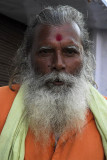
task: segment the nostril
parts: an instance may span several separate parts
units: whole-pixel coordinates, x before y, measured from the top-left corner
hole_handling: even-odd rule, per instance
[[[54,70],[59,70],[57,71],[61,70],[64,70],[65,69],[65,65],[63,64],[54,64],[53,67]]]

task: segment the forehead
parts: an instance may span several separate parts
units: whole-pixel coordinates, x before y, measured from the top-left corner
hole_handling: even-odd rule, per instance
[[[71,42],[75,42],[77,44],[82,44],[81,37],[81,32],[79,26],[74,22],[71,23],[73,24],[65,24],[57,26],[49,25],[39,25],[35,28],[34,39],[34,43],[38,45],[40,45],[49,43],[53,42],[54,43],[62,42],[61,43]]]

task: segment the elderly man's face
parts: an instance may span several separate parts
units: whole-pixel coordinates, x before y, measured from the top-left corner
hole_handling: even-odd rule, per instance
[[[52,133],[56,136],[60,136],[65,132],[69,130],[78,130],[82,129],[85,123],[85,119],[87,111],[87,103],[86,98],[88,94],[87,83],[84,77],[84,70],[81,69],[82,65],[82,44],[81,39],[80,30],[76,23],[72,23],[72,25],[68,24],[63,25],[59,26],[45,25],[38,25],[35,30],[31,57],[32,63],[35,73],[33,71],[31,67],[25,74],[25,80],[23,82],[27,87],[26,93],[24,99],[25,104],[29,120],[30,120],[30,126],[38,140],[42,140],[41,135],[45,141]]]
[[[76,23],[71,23],[73,24],[66,24],[57,26],[47,25],[38,25],[36,28],[35,32],[33,45],[32,50],[32,54],[31,61],[32,59],[32,64],[36,73],[43,74],[43,75],[46,74],[50,73],[54,71],[58,72],[62,72],[69,73],[74,75],[78,73],[81,69],[82,65],[82,44],[80,36],[80,30]],[[56,82],[55,85],[61,85],[61,82]]]

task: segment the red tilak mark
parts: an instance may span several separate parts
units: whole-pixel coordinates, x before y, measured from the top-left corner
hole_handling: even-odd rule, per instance
[[[59,33],[56,37],[57,42],[58,41],[61,41],[62,39],[62,37]]]

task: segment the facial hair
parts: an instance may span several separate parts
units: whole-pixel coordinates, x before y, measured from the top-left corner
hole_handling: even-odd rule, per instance
[[[64,132],[72,130],[81,131],[84,125],[85,124],[88,107],[86,99],[89,93],[89,89],[87,83],[81,71],[79,75],[75,75],[75,76],[70,74],[53,72],[49,74],[45,75],[35,74],[33,70],[30,70],[25,76],[24,74],[24,79],[22,85],[25,85],[24,101],[27,113],[27,119],[28,117],[30,123],[30,127],[35,136],[36,140],[41,140],[41,138],[46,142],[52,133],[56,136],[61,136]],[[53,83],[56,79],[59,81],[63,82],[63,85],[58,86]]]

